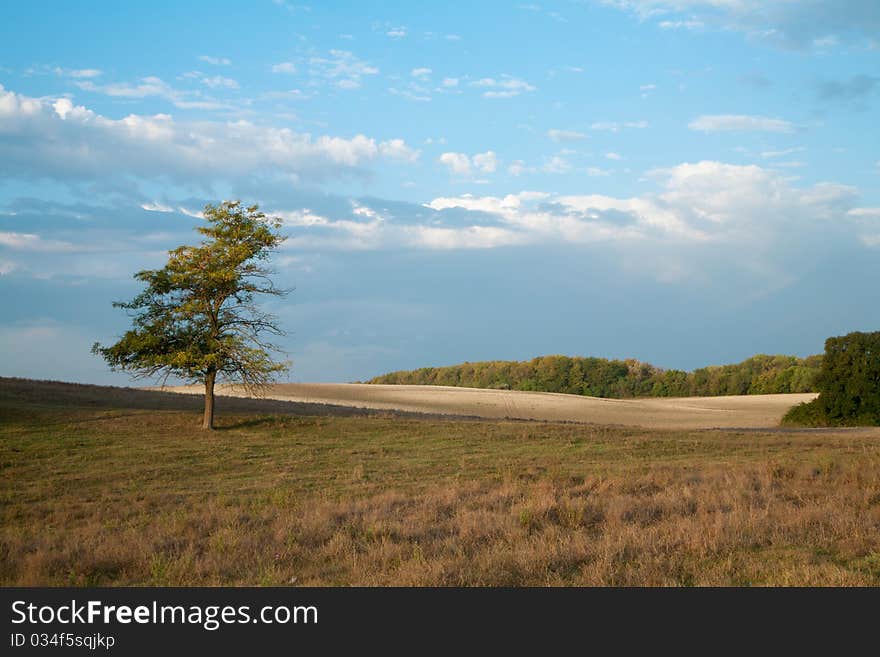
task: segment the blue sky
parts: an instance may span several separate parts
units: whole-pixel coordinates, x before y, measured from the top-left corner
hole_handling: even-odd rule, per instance
[[[664,367],[689,368],[741,360],[755,353],[818,354],[827,335],[880,328],[880,130],[880,5],[874,0],[626,0],[526,3],[266,2],[3,3],[0,20],[0,375],[126,383],[87,351],[94,340],[109,342],[127,328],[127,317],[109,304],[137,293],[133,271],[162,265],[166,250],[193,240],[203,204],[238,197],[282,218],[289,239],[274,261],[278,281],[296,291],[270,308],[282,318],[294,382],[365,379],[388,370],[489,359],[524,359],[551,353],[639,358]]]

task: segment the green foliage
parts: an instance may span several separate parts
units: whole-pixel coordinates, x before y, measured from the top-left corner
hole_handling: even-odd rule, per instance
[[[811,407],[786,416],[786,421],[799,422],[802,418],[821,420],[821,424],[840,426],[869,425],[880,425],[880,332],[867,333],[856,332],[843,336],[827,338],[825,345],[825,353],[817,383],[820,394]]]
[[[535,358],[530,361],[490,361],[443,367],[394,372],[374,378],[368,383],[438,385],[554,392],[613,398],[698,396],[813,392],[822,359],[819,355],[802,359],[792,356],[757,355],[738,364],[702,368],[691,372],[661,369],[634,359],[613,360],[591,357],[570,357],[553,355]]]
[[[114,306],[130,311],[133,327],[111,346],[93,345],[92,352],[103,357],[114,370],[128,371],[140,376],[176,377],[199,382],[225,379],[253,386],[268,382],[276,373],[286,369],[287,364],[274,362],[269,353],[279,349],[262,338],[264,334],[283,335],[274,317],[259,310],[254,302],[258,295],[282,296],[285,292],[274,287],[269,277],[271,272],[262,264],[284,239],[278,232],[280,220],[266,217],[256,205],[244,208],[238,201],[226,201],[217,206],[206,205],[204,213],[207,224],[196,229],[206,238],[197,246],[181,246],[169,252],[168,262],[162,269],[138,271],[134,276],[147,287],[130,302],[115,302]]]
[[[820,403],[818,398],[812,401],[799,404],[790,409],[783,418],[781,422],[782,426],[792,426],[819,427],[828,426],[829,422]]]

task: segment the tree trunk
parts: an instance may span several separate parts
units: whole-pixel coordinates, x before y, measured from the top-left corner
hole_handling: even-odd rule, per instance
[[[202,429],[213,430],[214,408],[214,386],[217,373],[212,371],[207,374],[205,382],[205,402],[204,415]]]

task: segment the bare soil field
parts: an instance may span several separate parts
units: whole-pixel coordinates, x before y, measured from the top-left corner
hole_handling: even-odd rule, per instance
[[[512,391],[439,386],[305,383],[301,384],[279,384],[268,386],[263,398],[291,402],[445,415],[472,416],[494,419],[526,419],[530,420],[582,422],[610,425],[636,426],[654,429],[761,429],[777,427],[784,413],[794,405],[814,399],[815,393],[681,398],[609,399],[553,393]],[[243,388],[223,384],[217,391],[220,395],[238,397],[250,396]],[[204,394],[201,386],[176,386],[163,388],[167,391],[197,394]]]

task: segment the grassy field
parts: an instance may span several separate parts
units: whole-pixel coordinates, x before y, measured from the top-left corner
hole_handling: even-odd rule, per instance
[[[218,405],[220,429],[208,434],[197,429],[200,399],[166,394],[0,379],[0,585],[880,585],[880,430],[669,431],[589,425],[430,418],[263,401],[220,399]]]

